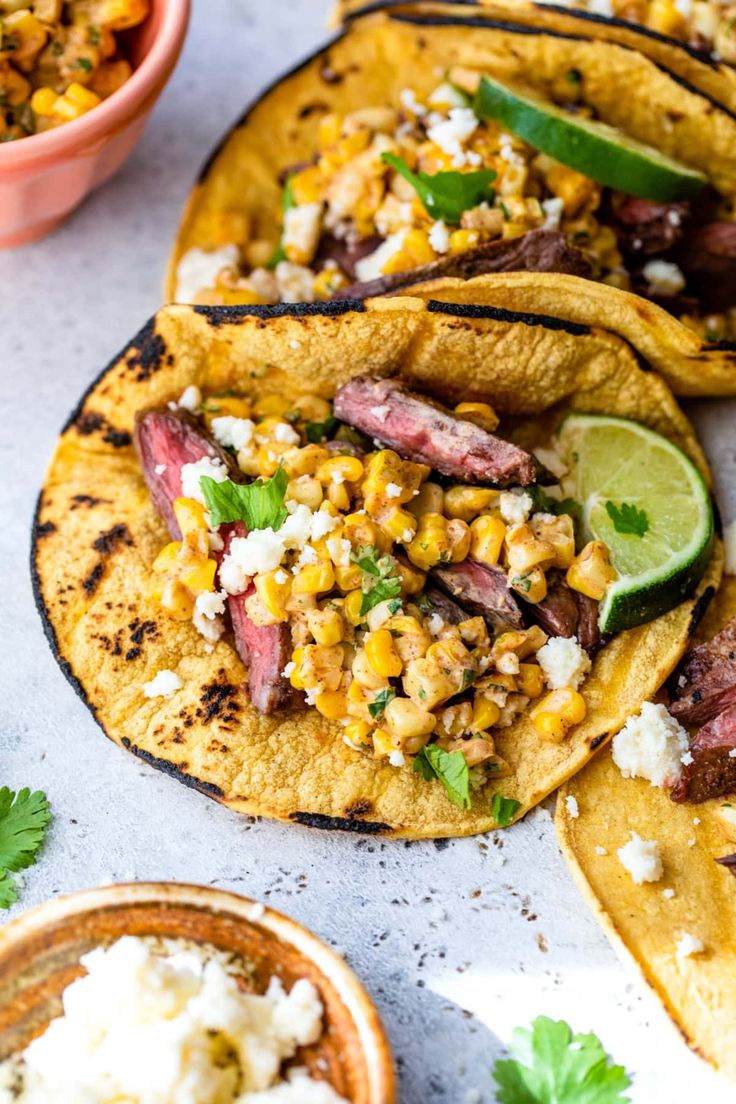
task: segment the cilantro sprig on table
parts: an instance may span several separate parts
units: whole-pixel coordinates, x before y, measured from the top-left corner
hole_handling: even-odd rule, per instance
[[[288,479],[286,472],[280,466],[270,480],[258,479],[248,485],[238,484],[228,479],[219,482],[207,476],[200,477],[200,485],[213,528],[228,522],[244,521],[250,530],[274,529],[278,530],[289,515],[284,503]]]
[[[496,176],[495,171],[487,169],[465,173],[454,171],[443,171],[433,174],[413,172],[402,158],[385,151],[381,156],[383,162],[391,167],[412,186],[430,215],[451,225],[459,225],[463,213],[484,201],[491,201],[495,194],[489,186]]]
[[[518,1028],[513,1032],[509,1049],[511,1057],[496,1062],[492,1072],[497,1088],[497,1104],[629,1104],[629,1097],[623,1095],[631,1083],[624,1067],[614,1064],[594,1034],[574,1034],[567,1023],[540,1016],[533,1021],[530,1029]]]
[[[643,537],[650,527],[648,518],[645,511],[637,508],[634,504],[624,502],[619,506],[609,500],[605,504],[606,511],[613,524],[616,531],[622,534],[628,534]]]
[[[16,792],[6,787],[0,787],[0,908],[7,908],[18,899],[17,889],[11,874],[26,868],[34,863],[51,820],[51,811],[45,795],[42,791],[31,792],[27,787]]]

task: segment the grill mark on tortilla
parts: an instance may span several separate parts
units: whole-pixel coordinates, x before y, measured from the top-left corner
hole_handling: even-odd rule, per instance
[[[129,446],[132,442],[132,436],[128,431],[118,430],[110,425],[103,435],[103,440],[114,448],[121,448]]]
[[[103,557],[108,557],[121,545],[133,548],[134,542],[126,524],[119,523],[112,526],[110,529],[102,531],[98,537],[93,541],[92,546]]]
[[[142,329],[128,348],[130,353],[125,360],[126,367],[137,382],[142,382],[147,380],[161,368],[167,355],[167,349],[164,338],[155,330],[155,316]]]
[[[57,526],[52,521],[38,524],[34,525],[34,532],[35,538],[41,538],[51,534],[57,530]]]
[[[106,500],[87,494],[77,494],[72,497],[69,509],[73,511],[79,508],[83,505],[90,509],[102,503],[108,504],[110,500]]]
[[[361,300],[344,300],[313,303],[306,303],[235,306],[207,306],[195,305],[190,309],[206,318],[210,326],[216,329],[225,324],[237,324],[247,317],[252,316],[265,320],[282,317],[333,316],[354,312],[363,312],[366,308]]]
[[[345,831],[362,834],[375,834],[392,833],[394,830],[388,823],[365,821],[314,813],[300,812],[289,813],[289,819],[303,826],[325,830]]]
[[[590,742],[589,746],[591,751],[593,751],[600,747],[609,737],[609,733],[605,733],[593,738]]]
[[[127,431],[117,429],[108,423],[104,416],[96,412],[90,411],[84,411],[78,415],[74,422],[75,427],[78,434],[85,437],[104,429],[103,441],[115,448],[127,447],[132,441],[131,434]],[[88,496],[74,496],[80,499]]]
[[[201,688],[200,703],[201,708],[197,709],[197,717],[202,720],[202,724],[208,724],[213,720],[220,717],[231,722],[235,718],[226,716],[226,714],[239,711],[240,705],[237,700],[238,689],[235,685],[228,683],[220,683],[216,681],[205,685]]]
[[[104,563],[98,562],[81,582],[81,586],[87,596],[91,597],[94,593],[101,580],[104,570]]]
[[[224,797],[224,793],[220,787],[213,783],[205,781],[187,773],[181,766],[156,756],[132,743],[127,737],[123,737],[121,741],[124,748],[149,765],[176,779],[188,787],[218,798]]]
[[[591,334],[590,326],[546,315],[527,312],[517,312],[497,307],[446,302],[429,299],[426,304],[428,312],[448,314],[452,316],[473,319],[487,319],[512,323],[520,323],[530,326],[539,326],[554,331],[567,333],[573,336],[586,336]]]
[[[709,585],[698,597],[695,602],[692,609],[687,631],[688,637],[694,634],[702,620],[715,593],[715,587]]]

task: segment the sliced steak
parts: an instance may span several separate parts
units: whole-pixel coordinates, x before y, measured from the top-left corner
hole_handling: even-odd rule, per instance
[[[736,305],[736,222],[711,222],[689,230],[671,258],[678,264],[687,278],[688,288],[699,300],[703,309],[713,311],[726,310]]]
[[[230,456],[209,438],[195,418],[183,411],[158,410],[142,413],[136,419],[135,442],[141,461],[144,477],[154,504],[174,540],[182,537],[173,510],[173,501],[182,494],[180,471],[183,464],[195,462],[207,456],[222,459],[234,479],[242,479]],[[249,671],[249,690],[252,702],[261,713],[268,713],[289,703],[291,686],[281,675],[290,653],[290,634],[286,625],[259,627],[252,622],[245,609],[246,594],[228,596],[228,608],[237,650]],[[239,522],[222,526],[219,531],[225,546],[218,559],[224,556],[233,537],[248,534],[244,523]]]
[[[715,717],[699,730],[690,743],[690,753],[694,761],[686,766],[680,779],[670,793],[673,801],[698,803],[736,791],[736,758],[729,754],[736,751],[736,704],[732,704],[723,712]]]
[[[514,484],[527,485],[535,482],[544,473],[537,460],[522,449],[457,416],[444,407],[408,390],[397,380],[358,376],[339,388],[334,399],[334,413],[341,420],[357,428],[382,444],[415,461],[424,463],[445,475],[465,482],[507,486]]]
[[[181,533],[173,511],[173,501],[182,495],[181,469],[184,464],[194,463],[205,457],[217,458],[228,468],[230,477],[237,481],[243,479],[230,455],[204,433],[198,420],[184,410],[163,409],[138,413],[135,420],[134,443],[140,459],[143,475],[154,505],[165,523],[173,540],[181,540]]]
[[[429,586],[425,591],[425,597],[431,603],[432,611],[439,615],[446,624],[456,625],[468,619],[470,614],[439,589]]]
[[[469,251],[452,256],[448,256],[420,267],[352,284],[339,290],[332,298],[337,299],[360,299],[389,294],[418,283],[444,277],[458,277],[464,279],[495,272],[518,271],[555,272],[587,277],[591,276],[591,267],[581,252],[570,245],[564,235],[558,231],[537,229],[515,238],[484,243]]]
[[[551,573],[548,576],[548,592],[546,598],[538,603],[525,606],[525,612],[551,636],[576,637],[581,647],[592,656],[600,646],[600,635],[598,627],[599,606],[597,602],[570,588],[561,574]]]
[[[256,626],[246,611],[246,600],[256,591],[252,582],[247,591],[241,594],[228,596],[228,607],[237,650],[249,672],[249,691],[252,704],[264,715],[289,706],[293,697],[292,687],[282,673],[291,656],[291,636],[288,624],[283,623],[267,626]],[[226,529],[222,556],[226,555],[234,538],[247,536],[247,531],[243,522],[237,522],[221,528],[220,532]]]
[[[714,860],[722,865],[736,877],[736,853],[733,853]]]
[[[460,563],[433,568],[430,572],[430,578],[447,594],[461,606],[472,614],[483,616],[494,633],[523,628],[521,610],[508,586],[506,575],[501,569],[467,560]]]
[[[736,704],[736,618],[709,641],[697,646],[687,653],[670,681],[670,689],[673,700],[669,711],[684,724],[702,724],[710,720],[727,708]]]
[[[340,238],[328,233],[321,237],[314,264],[315,269],[321,269],[330,261],[335,262],[341,271],[345,273],[350,279],[355,280],[357,275],[356,270],[357,263],[376,250],[382,243],[384,239],[377,235],[372,235],[363,239]],[[345,297],[338,295],[334,297]]]
[[[662,203],[635,197],[626,197],[622,202],[614,206],[612,214],[613,228],[622,251],[634,255],[652,255],[661,253],[672,247],[682,238],[685,224],[690,212],[689,202]]]

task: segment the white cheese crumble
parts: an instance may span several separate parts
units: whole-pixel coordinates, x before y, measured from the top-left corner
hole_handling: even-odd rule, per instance
[[[736,748],[732,749],[728,752],[728,757],[731,758],[736,758]]]
[[[168,669],[162,669],[148,682],[144,683],[142,688],[145,697],[150,698],[161,697],[170,698],[175,693],[182,688],[183,683],[176,673]]]
[[[576,691],[592,668],[590,658],[578,642],[574,635],[570,638],[560,637],[553,637],[535,654],[550,689],[554,690],[570,687]]]
[[[314,276],[311,270],[305,266],[286,261],[282,261],[277,264],[274,273],[280,297],[283,303],[314,302]]]
[[[311,263],[316,251],[321,231],[323,206],[321,202],[313,202],[292,207],[284,212],[282,242],[287,254],[303,264]]]
[[[406,88],[400,91],[399,97],[401,105],[415,116],[420,117],[426,114],[426,109],[419,101],[413,89]]]
[[[328,538],[326,541],[326,547],[334,566],[345,567],[349,566],[352,546],[349,540],[342,538]]]
[[[157,464],[154,468],[155,474],[160,475],[164,474],[167,469],[167,464]]]
[[[688,750],[681,756],[680,761],[683,765],[688,766],[694,762],[694,758],[691,752]]]
[[[664,705],[646,702],[641,706],[640,715],[629,717],[625,725],[613,739],[612,748],[613,759],[625,778],[644,778],[656,787],[670,787],[678,780],[682,772],[682,758],[688,750],[688,735],[684,728],[669,714]]]
[[[390,413],[390,406],[387,404],[371,407],[369,412],[380,421],[385,422]]]
[[[469,107],[452,107],[448,114],[448,118],[439,120],[428,128],[427,133],[428,138],[437,145],[450,157],[464,164],[464,152],[462,146],[474,133],[479,123],[477,116]]]
[[[223,559],[220,570],[221,585],[230,594],[242,593],[247,587],[249,579],[254,575],[278,569],[289,550],[301,551],[305,563],[314,562],[310,555],[314,551],[305,547],[309,540],[319,540],[340,525],[340,519],[323,510],[313,512],[308,506],[287,500],[286,505],[290,513],[281,528],[276,531],[271,529],[253,530],[245,537],[236,537],[231,540],[228,553]]]
[[[398,767],[404,767],[406,762],[403,752],[396,750],[389,753],[388,760],[391,766]]]
[[[230,416],[221,416],[212,419],[211,426],[212,433],[216,440],[222,447],[229,448],[239,451],[252,443],[255,426],[254,422],[249,419]]]
[[[388,498],[397,498],[401,496],[402,490],[401,486],[393,482],[388,482],[385,487],[385,491]]]
[[[296,663],[293,661],[288,662],[281,673],[283,677],[288,679],[296,668]]]
[[[214,286],[218,275],[223,268],[238,269],[240,258],[239,249],[234,243],[212,251],[207,251],[197,248],[190,249],[181,259],[177,268],[177,277],[176,302],[187,304],[193,302],[197,292]]]
[[[300,444],[300,436],[288,422],[280,422],[275,426],[274,433],[274,438],[277,442],[291,446]]]
[[[687,932],[683,932],[676,945],[676,956],[680,959],[687,958],[702,953],[705,949],[703,942],[697,937]]]
[[[534,454],[539,461],[559,480],[563,479],[569,469],[558,452],[552,448],[540,447],[533,450]]]
[[[499,508],[502,519],[509,525],[524,524],[532,511],[533,503],[531,496],[525,492],[504,492],[499,495]]]
[[[202,392],[198,386],[193,384],[185,388],[178,401],[177,405],[182,408],[194,414],[200,407],[202,403]]]
[[[673,899],[676,895],[675,890],[671,886],[662,890],[662,895],[665,899],[669,900]]]
[[[221,615],[225,613],[226,591],[204,592],[196,597],[193,619],[194,626],[208,642],[215,643],[220,639],[224,631],[224,623]]]
[[[281,1064],[292,1059],[299,1047],[315,1043],[320,1038],[324,1010],[315,986],[307,979],[296,980],[288,994],[279,978],[273,977],[265,994],[245,993],[216,957],[207,959],[200,950],[183,950],[167,956],[156,954],[143,939],[126,935],[108,948],[99,947],[80,958],[87,973],[67,987],[63,995],[63,1013],[12,1062],[22,1077],[20,1104],[79,1104],[110,1104],[123,1100],[132,1104],[189,1104],[218,1100],[219,1104],[340,1104],[346,1104],[327,1082],[313,1081],[305,1069],[290,1070],[285,1081]]]
[[[545,216],[545,220],[542,226],[546,229],[557,230],[559,228],[564,207],[564,201],[558,197],[553,197],[542,201],[541,205]]]
[[[579,806],[576,798],[572,795],[567,795],[565,798],[565,803],[568,815],[573,819],[577,819],[579,816]]]
[[[649,290],[655,294],[666,295],[675,295],[685,287],[686,281],[682,272],[676,264],[660,259],[648,261],[643,267],[642,273],[649,286]]]
[[[455,107],[461,108],[466,106],[466,101],[461,91],[448,81],[444,81],[430,95],[427,102],[432,108]]]
[[[436,253],[444,254],[448,251],[449,245],[450,233],[444,221],[440,220],[434,222],[430,229],[428,236],[429,243]]]
[[[355,268],[357,281],[366,282],[375,279],[381,276],[387,263],[402,249],[407,232],[406,228],[395,232],[385,239],[377,249],[356,263]]]
[[[632,831],[630,841],[616,851],[621,863],[631,876],[635,884],[639,885],[660,880],[663,874],[663,866],[657,841],[643,841],[636,832]]]
[[[205,502],[200,483],[201,477],[206,476],[217,482],[222,482],[228,479],[228,473],[227,469],[220,459],[206,456],[195,462],[182,465],[180,476],[183,496],[194,499],[205,506]]]

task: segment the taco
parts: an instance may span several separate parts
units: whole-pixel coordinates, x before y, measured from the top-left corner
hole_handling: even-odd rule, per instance
[[[736,1077],[736,911],[736,772],[729,754],[736,746],[733,702],[736,698],[733,642],[736,635],[736,577],[727,577],[672,685],[671,713],[684,721],[690,734],[690,748],[682,752],[683,762],[674,761],[661,789],[645,776],[646,742],[665,719],[664,706],[637,725],[641,777],[625,777],[615,759],[625,764],[626,746],[602,753],[560,793],[556,820],[561,848],[585,897],[616,948],[633,958],[682,1031],[690,1047],[729,1076]],[[643,856],[645,861],[634,881],[631,859]],[[665,722],[686,749],[689,744],[673,724]],[[668,787],[678,799],[675,803],[667,793]]]
[[[644,295],[685,321],[708,343],[733,337],[736,296],[736,98],[731,80],[672,43],[673,65],[602,32],[599,23],[562,30],[555,25],[565,12],[533,23],[527,4],[502,19],[484,8],[416,3],[388,7],[353,19],[336,39],[270,88],[247,112],[210,158],[188,203],[171,260],[166,297],[175,301],[222,305],[365,298],[408,288],[423,280],[523,270],[574,275]]]
[[[406,298],[356,305],[336,304],[241,308],[165,307],[91,387],[62,435],[39,502],[32,558],[39,606],[59,663],[109,736],[136,755],[237,810],[306,824],[414,837],[463,835],[509,824],[578,770],[642,700],[655,693],[683,654],[693,617],[720,578],[720,545],[714,541],[707,468],[691,427],[658,374],[645,370],[618,337],[548,316]]]

